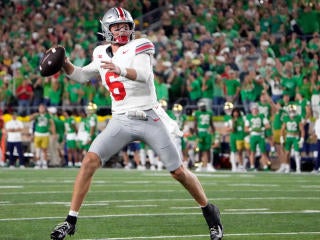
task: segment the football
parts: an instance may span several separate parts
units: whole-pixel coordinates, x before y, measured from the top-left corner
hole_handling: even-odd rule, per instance
[[[39,68],[41,76],[45,77],[53,75],[59,71],[60,71],[62,67],[65,60],[65,51],[64,47],[60,46],[56,46],[51,48],[45,52],[43,57],[41,61],[40,62]]]

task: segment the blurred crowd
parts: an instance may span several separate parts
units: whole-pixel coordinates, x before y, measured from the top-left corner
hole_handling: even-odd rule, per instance
[[[275,102],[288,92],[291,100],[295,100],[296,91],[301,93],[302,97],[310,101],[315,113],[319,104],[319,53],[320,43],[319,34],[320,4],[313,1],[259,1],[255,0],[243,1],[146,1],[32,1],[22,0],[20,1],[2,1],[1,5],[0,76],[1,81],[0,100],[2,111],[9,111],[13,107],[19,107],[18,114],[30,114],[30,105],[35,110],[40,102],[45,102],[47,106],[83,106],[92,101],[100,107],[110,107],[110,99],[97,78],[84,86],[68,80],[62,73],[46,78],[39,76],[38,68],[39,62],[47,48],[57,45],[64,46],[69,57],[77,66],[82,66],[90,62],[92,49],[103,39],[99,38],[100,25],[99,21],[106,9],[115,6],[121,6],[131,11],[136,23],[136,37],[146,36],[152,40],[156,47],[154,66],[156,77],[158,98],[168,101],[170,107],[177,102],[183,105],[194,105],[202,98],[218,115],[223,113],[221,107],[226,100],[242,106],[247,113],[250,102],[257,101],[262,91],[267,91]],[[156,27],[151,26],[158,21]]]
[[[283,107],[283,99],[289,99],[290,104],[300,106],[303,102],[303,108],[308,109],[305,119],[313,119],[318,116],[320,107],[320,72],[319,68],[320,42],[319,33],[320,25],[320,2],[308,0],[251,0],[245,1],[241,0],[229,1],[224,0],[170,1],[165,0],[99,1],[66,1],[52,0],[40,1],[14,0],[1,1],[0,54],[0,105],[2,112],[12,112],[16,110],[21,117],[36,112],[40,103],[44,103],[47,107],[70,108],[80,110],[92,102],[98,106],[98,115],[110,114],[110,95],[102,86],[100,79],[93,79],[84,86],[70,80],[62,73],[44,78],[39,75],[38,66],[45,50],[58,44],[65,47],[67,54],[75,65],[82,66],[90,62],[92,49],[103,41],[99,36],[101,18],[106,10],[114,6],[120,6],[130,11],[135,19],[136,29],[136,38],[147,37],[155,44],[156,50],[154,65],[156,88],[158,99],[166,101],[170,110],[176,104],[183,106],[184,113],[191,116],[201,102],[216,115],[225,115],[224,107],[225,103],[231,103],[245,114],[251,114],[250,106],[260,101],[260,96],[264,95],[273,103]]]

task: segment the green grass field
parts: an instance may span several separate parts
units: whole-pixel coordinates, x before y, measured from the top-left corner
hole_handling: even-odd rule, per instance
[[[90,191],[81,210],[75,235],[65,239],[114,239],[187,239],[202,240],[209,239],[208,230],[200,210],[185,190],[166,171],[156,172],[147,171],[104,169],[100,169],[96,174]],[[235,240],[239,239],[258,240],[285,239],[320,239],[320,175],[302,174],[250,173],[239,174],[223,171],[216,173],[202,173],[198,175],[210,199],[220,207],[223,222],[225,229],[225,239]],[[64,219],[68,212],[73,183],[78,169],[55,169],[41,170],[27,169],[17,170],[0,169],[0,240],[40,240],[49,239],[49,235],[53,227]]]

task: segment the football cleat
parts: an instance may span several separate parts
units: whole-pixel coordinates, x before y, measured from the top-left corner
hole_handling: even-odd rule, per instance
[[[211,228],[210,229],[210,239],[213,240],[221,240],[223,236],[223,231],[221,227],[219,226],[221,225],[217,225]]]
[[[211,240],[221,240],[223,237],[223,227],[221,223],[220,216],[220,212],[218,208],[214,205],[210,203],[206,207],[201,210],[203,210],[203,214],[207,223],[209,227],[210,237]]]
[[[53,230],[50,235],[51,239],[54,240],[63,240],[66,236],[67,235],[73,235],[75,232],[75,225],[71,224],[66,221],[65,222],[58,224]]]

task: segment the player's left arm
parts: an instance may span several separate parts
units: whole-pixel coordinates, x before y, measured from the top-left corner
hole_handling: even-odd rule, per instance
[[[133,62],[130,68],[121,67],[117,65],[110,61],[101,61],[102,65],[100,66],[103,68],[108,69],[109,72],[113,72],[119,75],[131,80],[142,81],[147,81],[150,77],[152,74],[152,59],[150,54],[146,53],[140,53],[142,54],[135,55]]]
[[[304,139],[305,135],[305,130],[303,122],[301,122],[299,123],[300,137],[302,139]]]

